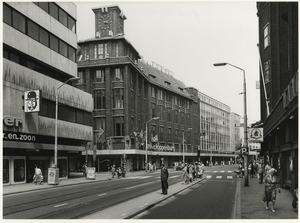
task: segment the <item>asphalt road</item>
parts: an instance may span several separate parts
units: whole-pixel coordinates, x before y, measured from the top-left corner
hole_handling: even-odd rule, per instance
[[[76,185],[63,188],[55,188],[42,191],[36,191],[6,196],[3,197],[3,219],[76,219],[118,204],[122,202],[130,200],[142,195],[155,191],[161,188],[160,179],[160,171],[153,173],[142,173],[141,176],[130,178],[130,177],[105,181],[100,181],[93,183]],[[169,185],[182,181],[182,173],[180,172],[170,171]]]
[[[184,191],[176,195],[148,210],[133,218],[135,219],[232,219],[234,211],[236,189],[237,185],[237,178],[233,172],[237,168],[232,166],[217,166],[219,167],[206,168],[207,179],[206,179]]]

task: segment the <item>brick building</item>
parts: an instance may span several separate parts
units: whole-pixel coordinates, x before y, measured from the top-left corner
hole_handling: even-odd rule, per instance
[[[262,150],[261,155],[265,156],[265,161],[270,161],[273,166],[279,170],[279,175],[283,186],[294,188],[298,183],[298,59],[298,2],[257,2],[257,13],[259,24],[259,49],[261,61],[260,65],[261,69],[260,77],[261,101],[261,119],[264,130],[264,141],[262,144]]]
[[[184,160],[188,162],[197,161],[197,149],[214,150],[213,156],[218,156],[214,152],[229,150],[229,118],[230,108],[226,105],[200,93],[195,88],[188,88],[180,81],[174,78],[171,71],[153,62],[149,63],[143,60],[137,51],[124,35],[124,22],[126,18],[118,6],[94,8],[95,18],[95,37],[78,42],[78,75],[82,77],[78,87],[93,95],[94,103],[93,117],[94,147],[89,152],[89,165],[94,165],[101,170],[105,170],[108,166],[113,164],[118,165],[126,159],[127,170],[145,169],[145,161],[155,163],[159,166],[163,162],[170,166],[177,162]],[[202,130],[207,133],[204,139],[205,147],[200,147],[200,143]],[[207,112],[200,116],[200,109]],[[214,142],[214,147],[209,146],[210,142]],[[200,118],[204,124],[200,127]],[[207,152],[207,157],[212,153]],[[152,119],[157,116],[160,119]],[[148,143],[146,148],[146,137]],[[209,128],[212,124],[214,128]],[[215,114],[214,118],[210,115]]]

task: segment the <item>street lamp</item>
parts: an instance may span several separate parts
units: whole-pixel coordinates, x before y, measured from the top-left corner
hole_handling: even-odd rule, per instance
[[[214,66],[223,66],[228,65],[243,71],[243,75],[244,79],[243,83],[244,105],[244,142],[244,146],[247,150],[247,151],[244,156],[245,157],[244,162],[245,176],[244,186],[249,186],[248,169],[248,151],[249,153],[248,146],[248,141],[247,124],[247,111],[246,94],[246,85],[245,70],[241,68],[236,66],[229,63],[215,63]]]
[[[76,81],[80,79],[80,77],[74,77],[70,78],[58,87],[57,88],[55,94],[56,92],[55,99],[56,97],[56,102],[55,119],[55,143],[54,150],[55,148],[54,159],[54,165],[56,170],[57,166],[57,134],[58,118],[58,90],[64,85],[68,82],[71,81]]]
[[[147,130],[147,126],[150,121],[154,120],[158,120],[160,118],[158,117],[154,117],[152,118],[148,121],[146,123],[146,133],[145,131],[146,137],[146,143],[145,141],[146,145],[145,148],[146,146],[146,154],[145,159],[146,165],[148,163],[147,156],[147,136],[148,138]]]
[[[192,128],[189,128],[185,130],[185,132],[184,130],[182,134],[183,148],[183,163],[185,163],[185,157],[184,144],[184,134],[187,130],[188,131],[192,130]]]
[[[201,148],[203,151],[203,141],[201,140],[204,136],[205,138],[205,132],[199,134],[200,136],[200,146],[199,150],[200,150],[198,153],[198,160],[200,163],[200,158]]]

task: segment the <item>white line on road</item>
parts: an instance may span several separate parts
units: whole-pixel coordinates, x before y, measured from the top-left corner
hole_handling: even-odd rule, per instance
[[[222,176],[218,176],[215,178],[219,179],[223,177]]]
[[[145,185],[154,183],[155,181],[154,182],[150,182],[138,185],[126,188],[124,189],[129,189],[138,187],[143,186]]]
[[[212,178],[212,176],[211,175],[207,175],[206,178]]]
[[[168,178],[175,178],[179,176],[180,175],[177,175],[173,176]]]
[[[232,171],[228,171],[228,173],[232,173]]]
[[[224,173],[226,171],[221,171],[219,172]]]
[[[105,194],[100,194],[97,196],[103,196],[107,194],[108,193],[103,193]]]
[[[233,177],[231,176],[227,176],[227,179],[233,179]]]
[[[54,206],[55,208],[58,207],[63,206],[68,204],[69,203],[66,203],[62,204]]]

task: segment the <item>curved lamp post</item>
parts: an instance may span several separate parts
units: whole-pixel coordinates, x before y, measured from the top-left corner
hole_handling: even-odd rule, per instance
[[[60,88],[68,82],[71,81],[76,81],[80,79],[80,77],[74,77],[70,78],[62,84],[61,85],[57,87],[56,91],[56,95],[55,96],[56,100],[55,117],[55,142],[54,151],[55,149],[54,156],[54,160],[55,170],[57,167],[57,134],[58,118],[58,92]]]
[[[158,117],[154,117],[152,118],[148,121],[146,123],[146,132],[145,130],[146,138],[146,143],[145,141],[146,145],[145,146],[146,150],[146,154],[145,158],[146,166],[148,162],[147,155],[147,136],[148,138],[147,127],[148,123],[153,120],[157,120],[160,118]]]
[[[184,144],[184,134],[187,130],[188,131],[192,130],[192,128],[190,128],[186,129],[184,132],[183,130],[182,137],[183,151],[183,163],[185,163],[185,157]]]
[[[243,83],[244,105],[244,128],[244,149],[245,147],[247,152],[244,155],[244,162],[245,176],[244,186],[249,186],[248,169],[248,152],[249,154],[248,146],[248,142],[247,123],[247,112],[246,93],[246,85],[245,70],[241,68],[236,66],[229,63],[215,63],[214,66],[224,66],[228,65],[243,71],[243,75],[244,79]]]

